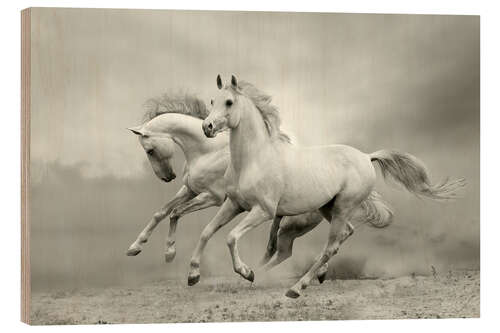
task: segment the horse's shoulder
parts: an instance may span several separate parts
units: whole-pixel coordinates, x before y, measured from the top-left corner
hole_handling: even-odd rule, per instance
[[[189,166],[193,173],[199,173],[203,174],[208,173],[216,173],[222,176],[227,167],[229,160],[229,156],[228,151],[223,150],[219,151],[215,151],[204,154],[199,157],[195,160],[190,163],[191,165]]]
[[[229,149],[225,148],[217,150],[210,152],[209,152],[201,156],[198,160],[199,163],[205,163],[210,167],[214,168],[215,167],[222,167],[226,168],[230,158]]]

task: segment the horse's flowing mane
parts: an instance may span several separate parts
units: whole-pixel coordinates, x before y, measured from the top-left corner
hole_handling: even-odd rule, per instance
[[[271,104],[272,96],[269,95],[261,91],[252,84],[248,82],[240,80],[238,83],[239,92],[250,98],[258,110],[260,111],[270,137],[275,137],[282,141],[290,143],[291,141],[290,137],[280,129],[281,123],[280,115],[277,107]]]
[[[142,119],[144,123],[149,121],[158,116],[167,113],[177,113],[191,116],[200,119],[204,119],[208,116],[209,112],[204,102],[193,94],[178,92],[166,92],[160,96],[148,99],[144,104],[145,112]]]

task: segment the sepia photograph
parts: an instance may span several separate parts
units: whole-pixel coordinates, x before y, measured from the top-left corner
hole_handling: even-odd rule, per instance
[[[472,15],[366,14],[283,12],[59,8],[29,8],[22,11],[22,321],[32,325],[52,325],[402,319],[480,318],[480,16]]]

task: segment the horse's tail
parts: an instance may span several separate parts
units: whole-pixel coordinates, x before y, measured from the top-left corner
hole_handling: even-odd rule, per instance
[[[368,223],[372,226],[378,228],[383,228],[388,226],[392,223],[393,219],[393,212],[389,206],[376,191],[372,191],[368,197],[361,203],[361,210],[359,210],[360,214],[356,213],[356,216],[353,217],[353,222],[359,221],[361,223]]]
[[[457,197],[457,191],[466,186],[466,184],[463,178],[452,181],[446,180],[437,184],[431,184],[427,171],[423,163],[415,157],[407,153],[403,153],[387,150],[380,150],[369,155],[372,162],[377,162],[385,179],[389,175],[398,182],[402,184],[407,190],[418,196],[424,196],[436,200],[449,200]]]

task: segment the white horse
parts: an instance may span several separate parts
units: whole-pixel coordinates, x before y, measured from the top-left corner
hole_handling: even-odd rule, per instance
[[[298,298],[301,289],[305,289],[318,269],[326,263],[338,251],[340,244],[354,232],[350,222],[353,211],[367,199],[373,190],[376,174],[373,162],[379,165],[384,175],[388,174],[407,188],[411,192],[436,199],[447,199],[453,197],[456,190],[464,185],[463,180],[432,185],[422,162],[408,154],[385,150],[367,154],[346,145],[303,147],[291,145],[280,129],[280,118],[277,109],[270,104],[271,98],[247,82],[239,82],[233,75],[230,84],[224,87],[219,75],[216,82],[220,92],[212,102],[212,109],[209,115],[203,122],[203,129],[207,137],[214,138],[219,132],[230,129],[230,151],[231,159],[225,175],[227,182],[227,198],[216,215],[203,231],[202,238],[210,237],[214,232],[245,210],[250,213],[228,234],[227,240],[235,271],[248,280],[254,280],[254,273],[240,258],[237,245],[240,237],[265,221],[273,219],[279,223],[280,217],[300,214],[317,210],[331,223],[326,246],[310,269],[285,295]],[[199,279],[199,253],[195,251],[191,263],[191,268],[188,279]],[[196,251],[203,250],[206,240],[201,238]]]
[[[171,94],[165,94],[160,98],[148,100],[148,109],[144,118],[144,124],[129,129],[137,135],[156,175],[165,182],[169,182],[176,177],[171,165],[171,161],[176,145],[180,147],[186,159],[182,177],[183,185],[176,195],[157,212],[129,248],[126,255],[134,256],[142,252],[142,245],[146,242],[157,225],[170,214],[170,225],[169,234],[166,241],[165,259],[168,263],[173,260],[176,254],[175,245],[175,235],[178,219],[185,214],[213,206],[219,206],[225,199],[224,181],[223,176],[228,163],[228,138],[223,136],[213,141],[206,139],[201,130],[201,123],[208,113],[204,102],[191,95]]]
[[[206,138],[202,130],[202,121],[208,114],[205,104],[195,96],[178,94],[165,94],[161,97],[149,100],[147,104],[148,109],[144,117],[144,124],[129,129],[139,137],[139,141],[145,152],[157,177],[168,183],[176,178],[171,162],[176,144],[180,147],[186,159],[183,175],[183,185],[176,195],[157,212],[127,251],[127,255],[134,256],[142,252],[142,245],[147,242],[155,227],[170,214],[170,230],[166,241],[165,260],[170,263],[175,257],[175,234],[179,217],[192,212],[213,206],[219,206],[225,200],[225,183],[223,175],[229,163],[229,139],[227,135],[222,135],[216,140]],[[309,213],[285,218],[280,225],[275,223],[271,229],[269,243],[263,262],[267,262],[276,251],[276,257],[272,263],[273,266],[291,256],[293,239],[308,232],[320,223],[323,218],[317,211]],[[358,220],[379,227],[390,224],[392,213],[388,208],[380,204],[380,200],[374,195],[364,202],[363,210],[359,211]],[[317,277],[320,282],[324,281],[327,270],[327,263],[318,272]]]

